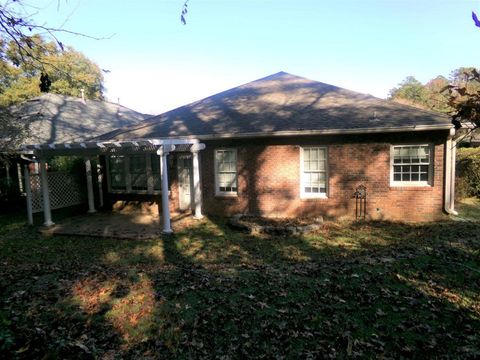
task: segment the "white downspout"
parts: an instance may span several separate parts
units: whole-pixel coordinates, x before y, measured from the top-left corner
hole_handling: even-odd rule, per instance
[[[445,165],[445,188],[444,209],[448,214],[453,215],[459,215],[454,209],[455,183],[456,152],[456,143],[453,139],[455,133],[455,129],[451,127],[449,135],[446,142]]]
[[[457,143],[455,139],[452,139],[451,163],[451,176],[450,189],[451,193],[450,200],[450,210],[453,215],[458,215],[458,213],[455,209],[455,189],[456,167],[456,149]]]

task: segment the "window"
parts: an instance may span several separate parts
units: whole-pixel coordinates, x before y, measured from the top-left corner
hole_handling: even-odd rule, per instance
[[[143,155],[135,155],[131,156],[129,162],[130,168],[131,190],[147,190],[147,175],[146,160],[146,156],[142,154]]]
[[[125,156],[111,156],[109,159],[109,168],[110,182],[110,186],[112,190],[126,190],[126,183],[125,160]]]
[[[428,145],[401,145],[397,146],[393,146],[391,153],[391,185],[429,185],[430,183],[432,167],[431,160],[431,147]]]
[[[303,147],[301,150],[301,197],[326,197],[327,191],[327,149],[324,147]]]
[[[117,155],[110,156],[108,161],[109,187],[109,191],[115,192],[148,193],[152,194],[161,191],[160,157],[155,154],[137,154],[129,156]]]
[[[232,195],[237,194],[237,153],[236,149],[216,149],[215,152],[215,167],[216,189],[216,195]]]
[[[153,181],[153,188],[156,192],[161,190],[161,177],[160,156],[155,154],[150,154],[151,168],[152,175]]]

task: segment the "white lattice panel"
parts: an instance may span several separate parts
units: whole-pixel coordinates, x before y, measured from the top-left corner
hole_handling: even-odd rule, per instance
[[[41,185],[40,176],[37,174],[31,174],[30,177],[30,182],[32,198],[32,210],[35,214],[35,212],[39,212],[43,210],[43,198],[41,190]]]
[[[80,188],[73,175],[62,172],[48,172],[48,179],[50,202],[51,209],[57,209],[80,204],[85,201],[84,191]],[[30,176],[31,189],[32,191],[32,212],[39,212],[43,210],[43,198],[42,194],[40,176],[36,174]]]

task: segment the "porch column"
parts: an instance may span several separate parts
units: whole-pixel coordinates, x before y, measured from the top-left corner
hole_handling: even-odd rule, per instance
[[[24,189],[22,181],[22,171],[20,163],[17,163],[17,169],[18,185],[20,192],[23,193]]]
[[[49,194],[48,179],[47,172],[46,163],[44,158],[40,158],[40,176],[42,192],[43,203],[44,221],[43,225],[47,227],[53,226],[54,224],[51,217],[50,199]]]
[[[157,153],[160,157],[160,164],[162,184],[161,188],[162,194],[162,208],[163,228],[162,232],[165,234],[170,234],[173,232],[171,228],[170,215],[169,207],[168,186],[168,168],[167,157],[169,153],[175,149],[175,145],[162,145],[157,151]]]
[[[85,163],[87,182],[87,188],[88,204],[89,208],[88,213],[94,213],[96,212],[94,204],[93,184],[91,160],[89,158],[85,157],[84,159]]]
[[[205,144],[193,144],[190,150],[192,153],[193,177],[194,204],[195,207],[194,212],[194,217],[198,219],[203,218],[202,211],[202,193],[200,180],[199,161],[199,151],[205,149]]]

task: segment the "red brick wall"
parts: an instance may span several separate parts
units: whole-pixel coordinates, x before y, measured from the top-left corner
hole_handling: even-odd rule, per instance
[[[355,201],[352,197],[357,186],[363,183],[367,188],[367,214],[369,218],[406,221],[424,221],[440,219],[443,215],[443,193],[444,145],[446,138],[446,132],[430,133],[332,137],[323,137],[272,139],[236,141],[218,141],[206,142],[207,147],[201,154],[201,168],[204,212],[208,214],[229,215],[236,213],[249,213],[285,217],[321,215],[335,217],[347,217],[351,218],[355,216]],[[390,145],[392,144],[434,143],[434,173],[432,187],[390,187]],[[300,199],[300,149],[301,145],[327,146],[328,150],[328,199]],[[234,197],[215,196],[214,159],[214,149],[223,147],[237,147],[238,196]]]

